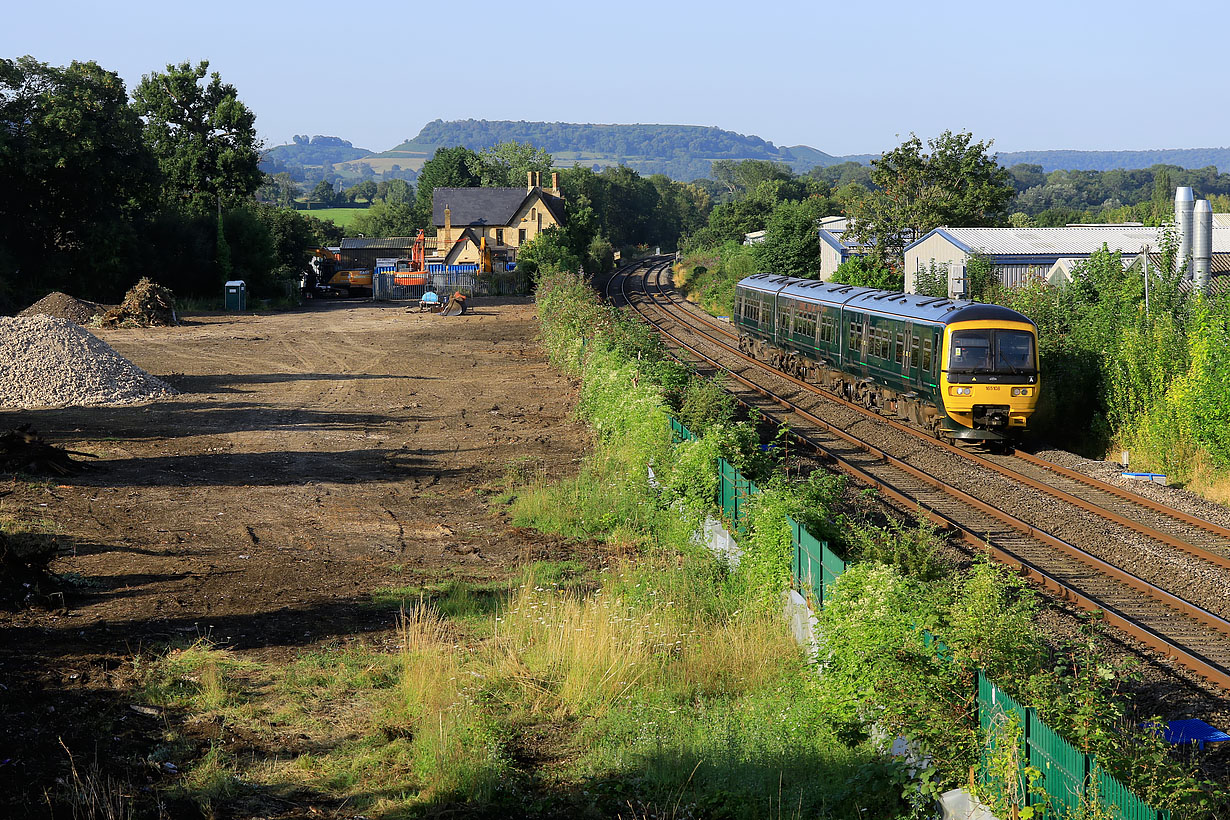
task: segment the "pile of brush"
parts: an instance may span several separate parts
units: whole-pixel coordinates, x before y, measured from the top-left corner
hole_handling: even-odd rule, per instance
[[[100,324],[104,327],[139,327],[170,326],[178,324],[175,308],[175,298],[173,292],[145,277],[128,291],[120,305],[106,312],[100,319]]]

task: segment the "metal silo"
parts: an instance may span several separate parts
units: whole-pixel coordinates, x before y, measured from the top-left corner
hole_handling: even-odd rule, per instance
[[[1203,199],[1195,202],[1193,212],[1192,253],[1193,261],[1193,289],[1201,292],[1207,292],[1212,252],[1212,229],[1213,217],[1210,203]]]
[[[1192,187],[1177,187],[1175,199],[1175,221],[1179,239],[1178,253],[1175,261],[1176,269],[1181,269],[1185,263],[1189,262],[1192,250],[1192,228],[1194,197]],[[1189,278],[1192,274],[1190,263],[1187,272]]]

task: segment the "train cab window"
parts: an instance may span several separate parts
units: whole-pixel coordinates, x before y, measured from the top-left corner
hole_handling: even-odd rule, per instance
[[[1015,373],[1035,370],[1033,335],[1027,331],[1007,330],[995,330],[994,339],[995,356],[992,368],[998,371],[1006,370]]]
[[[951,338],[951,347],[949,355],[949,371],[984,371],[991,367],[991,330],[966,330],[954,332]]]

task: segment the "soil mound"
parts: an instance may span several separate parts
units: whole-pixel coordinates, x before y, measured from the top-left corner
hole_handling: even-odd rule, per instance
[[[101,325],[107,327],[137,327],[170,326],[177,324],[174,294],[168,289],[155,283],[147,277],[141,279],[133,288],[128,291],[120,305],[108,311],[102,316]]]
[[[174,389],[141,369],[83,328],[66,320],[41,315],[0,319],[0,407],[20,408],[72,406],[102,406],[140,403],[176,394]]]
[[[62,292],[53,292],[20,312],[18,316],[44,315],[67,320],[80,325],[87,325],[107,311],[107,306],[92,302],[78,299]]]

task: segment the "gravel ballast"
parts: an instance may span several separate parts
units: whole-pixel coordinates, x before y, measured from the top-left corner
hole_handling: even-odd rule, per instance
[[[0,319],[0,407],[25,409],[41,407],[126,405],[146,402],[176,394],[173,388],[135,365],[88,331],[69,321],[42,315]]]

